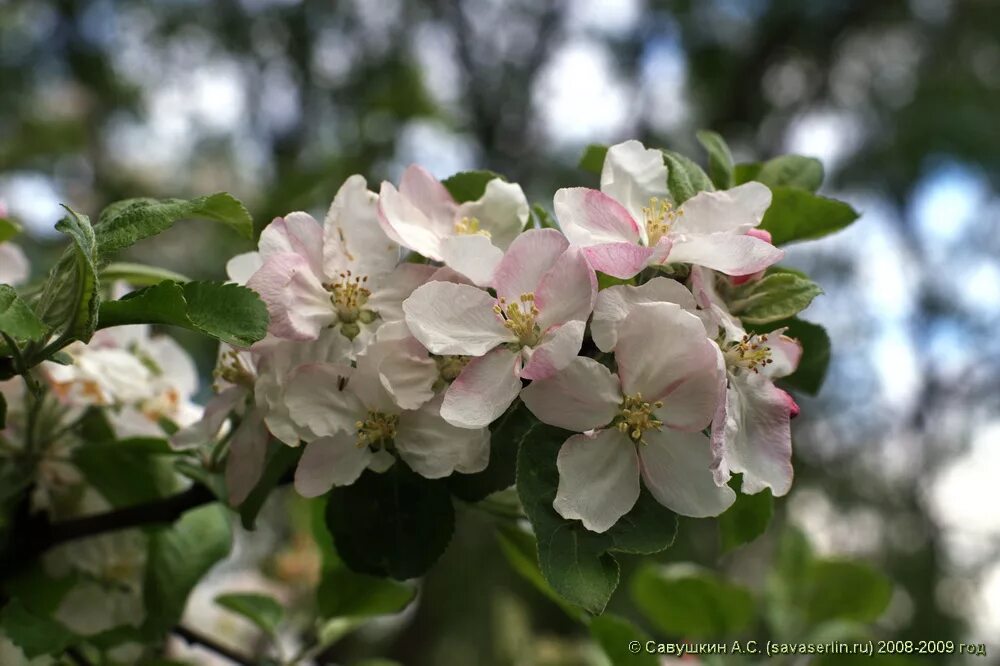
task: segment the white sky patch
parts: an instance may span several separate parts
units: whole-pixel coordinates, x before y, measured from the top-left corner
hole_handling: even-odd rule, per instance
[[[619,35],[625,33],[633,27],[639,18],[643,8],[638,0],[577,0],[567,4],[568,16],[567,21],[570,28],[599,32],[610,35]]]
[[[939,522],[947,529],[967,533],[973,541],[984,542],[989,535],[1000,535],[1000,486],[996,482],[996,472],[1000,467],[1000,419],[987,424],[976,433],[967,453],[956,460],[939,474],[931,488],[931,510]]]
[[[67,213],[60,205],[66,199],[56,189],[52,180],[44,175],[30,172],[20,173],[8,173],[0,179],[0,200],[4,201],[11,217],[23,223],[30,233],[37,236],[53,236],[59,234],[54,228],[55,223]]]
[[[622,132],[628,116],[627,106],[632,92],[615,75],[609,52],[597,42],[586,39],[577,39],[568,42],[558,50],[541,75],[534,93],[536,109],[541,118],[548,137],[557,145],[576,146],[592,142],[607,142]]]
[[[687,75],[687,63],[684,53],[676,42],[668,40],[656,40],[649,44],[643,56],[641,67],[641,75],[644,110],[650,124],[659,132],[669,132],[676,129],[685,123],[689,115],[686,91]]]
[[[826,109],[808,112],[796,118],[788,129],[785,142],[787,151],[819,158],[828,172],[834,171],[843,159],[853,154],[862,137],[861,124],[848,113]]]
[[[956,164],[949,164],[934,171],[918,185],[911,201],[918,228],[922,235],[934,241],[949,242],[957,240],[984,205],[989,189],[982,177],[972,170]]]
[[[898,321],[908,316],[913,310],[914,285],[919,276],[918,270],[890,226],[884,212],[876,209],[866,211],[850,230],[859,239],[854,251],[862,255],[857,264],[859,273],[857,282],[864,291],[864,297],[870,307],[883,318]]]
[[[886,403],[893,408],[904,409],[909,406],[916,397],[921,381],[916,358],[916,351],[904,328],[896,325],[888,325],[874,341],[869,351],[871,361],[878,375],[882,391],[882,396]]]
[[[405,167],[414,163],[422,165],[438,178],[442,179],[458,172],[477,168],[475,151],[472,143],[468,138],[452,133],[442,125],[432,122],[419,120],[408,123],[402,132],[397,149],[397,158],[391,170],[394,178],[401,174]]]

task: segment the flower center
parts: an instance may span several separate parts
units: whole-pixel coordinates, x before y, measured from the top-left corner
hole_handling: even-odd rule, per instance
[[[254,373],[249,370],[244,364],[236,350],[228,350],[221,355],[214,373],[217,379],[221,379],[231,384],[252,388],[254,384]]]
[[[356,443],[359,448],[369,446],[376,448],[388,445],[395,437],[399,419],[398,415],[388,414],[376,411],[368,411],[364,419],[356,422]]]
[[[443,355],[441,356],[433,356],[439,372],[439,379],[445,383],[449,383],[456,379],[461,372],[473,357],[460,355]]]
[[[539,311],[535,304],[535,297],[533,293],[524,293],[514,303],[508,303],[506,299],[501,297],[493,308],[495,313],[501,318],[503,325],[515,335],[523,346],[534,346],[538,341],[541,335],[541,330],[535,321]]]
[[[336,312],[342,334],[352,341],[360,332],[359,322],[366,324],[373,322],[377,316],[376,312],[365,307],[372,292],[366,287],[368,276],[356,276],[349,270],[339,274],[338,279],[323,285],[330,294],[330,300]]]
[[[767,335],[755,335],[744,335],[739,342],[731,344],[724,354],[727,365],[736,368],[744,368],[757,374],[761,368],[773,362],[771,347],[766,345]]]
[[[644,433],[649,430],[659,431],[663,425],[662,421],[656,418],[653,412],[663,406],[662,401],[649,402],[642,399],[641,392],[633,395],[625,396],[619,408],[619,412],[614,424],[617,429],[628,436],[633,442],[645,444]]]
[[[457,235],[481,235],[491,239],[491,233],[487,230],[481,229],[479,220],[474,217],[464,217],[454,224],[454,230]]]
[[[671,203],[665,199],[661,200],[657,197],[651,197],[648,206],[642,209],[644,216],[644,224],[647,236],[647,246],[651,247],[657,244],[663,236],[667,234],[678,216],[683,215],[683,211],[674,211]]]

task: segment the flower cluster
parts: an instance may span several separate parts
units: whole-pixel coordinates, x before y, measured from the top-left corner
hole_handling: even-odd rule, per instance
[[[271,315],[268,336],[248,350],[223,349],[217,369],[217,394],[200,422],[174,435],[175,446],[194,446],[229,438],[227,477],[231,502],[240,503],[262,474],[270,436],[290,446],[306,445],[294,477],[297,491],[309,497],[355,482],[366,469],[382,473],[400,460],[428,479],[483,470],[490,460],[490,426],[519,400],[541,422],[571,431],[558,454],[559,485],[554,510],[596,532],[606,531],[637,502],[643,483],[657,501],[684,516],[717,516],[735,500],[729,476],[741,473],[743,492],[787,493],[792,479],[789,421],[799,408],[773,381],[795,370],[802,348],[782,331],[747,331],[726,305],[725,289],[757,280],[784,255],[758,227],[772,199],[768,187],[752,181],[724,191],[702,191],[675,206],[661,152],[631,140],[608,149],[598,189],[569,188],[556,191],[553,204],[560,229],[530,226],[529,206],[521,188],[498,177],[488,181],[477,199],[457,202],[447,187],[418,166],[408,167],[397,186],[384,182],[376,195],[359,175],[343,183],[322,223],[302,211],[274,220],[261,235],[257,251],[233,258],[228,265],[230,278],[258,292]],[[239,423],[230,429],[225,418],[235,410]]]

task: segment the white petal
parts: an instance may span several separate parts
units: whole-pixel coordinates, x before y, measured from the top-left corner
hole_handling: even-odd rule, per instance
[[[395,463],[396,459],[394,455],[384,449],[380,449],[373,452],[371,459],[368,464],[368,469],[378,473],[383,473],[392,467]]]
[[[317,275],[302,256],[290,252],[271,255],[246,285],[258,293],[267,306],[270,317],[269,331],[278,337],[299,340],[315,339],[322,328],[335,320],[335,312],[329,299],[329,295],[323,287]]]
[[[527,200],[520,186],[515,183],[508,183],[498,177],[487,183],[483,196],[476,201],[459,204],[456,219],[471,218],[478,220],[480,228],[488,232],[494,245],[502,250],[506,249],[524,228],[528,221],[530,212]]]
[[[199,383],[198,372],[193,360],[181,345],[173,338],[167,335],[154,335],[136,352],[154,364],[158,372],[154,372],[157,389],[172,389],[182,398],[187,398],[197,393]]]
[[[6,242],[0,242],[0,283],[11,285],[16,285],[26,280],[30,272],[30,266],[26,257],[20,247],[12,243]]]
[[[225,479],[229,502],[233,507],[242,504],[260,479],[265,466],[268,438],[268,432],[264,425],[262,412],[253,408],[244,417],[230,441],[230,446],[225,473]]]
[[[399,191],[427,216],[436,235],[443,237],[453,232],[457,206],[447,189],[431,174],[425,169],[417,165],[411,165],[405,169],[400,181]]]
[[[332,437],[322,437],[312,442],[306,447],[295,471],[294,485],[296,490],[301,496],[309,498],[323,495],[335,486],[345,486],[354,483],[371,461],[373,453],[366,447],[358,447],[352,435],[342,433]]]
[[[553,266],[570,244],[563,235],[554,229],[533,229],[525,232],[513,241],[496,268],[492,283],[498,296],[512,301],[517,299],[523,294],[535,292],[543,275]]]
[[[427,478],[441,478],[454,472],[471,473],[482,471],[488,465],[490,448],[490,431],[486,427],[475,429],[461,428],[449,424],[440,415],[441,397],[414,411],[404,412],[400,417],[398,433],[395,442],[399,454],[414,471]]]
[[[433,353],[480,356],[502,343],[514,339],[492,310],[497,301],[485,291],[470,286],[444,282],[430,282],[418,288],[403,303],[406,322],[414,336]]]
[[[721,379],[725,377],[724,364],[721,352],[714,342],[706,341],[706,346],[714,357],[714,368],[705,367],[690,373],[682,380],[675,384],[659,398],[664,403],[662,407],[656,410],[656,416],[671,428],[693,432],[702,430],[710,425],[720,403],[725,400]]]
[[[359,175],[353,175],[346,180],[337,193],[325,217],[324,224],[323,256],[325,276],[333,278],[343,271],[350,270],[355,274],[372,277],[390,272],[400,259],[400,246],[388,237],[380,226],[377,211],[378,195],[368,190],[365,179]]]
[[[540,311],[536,321],[543,330],[551,326],[575,320],[585,322],[588,318],[593,308],[597,293],[597,279],[581,249],[572,247],[567,249],[541,278],[536,293],[535,304]]]
[[[649,264],[654,254],[654,249],[628,242],[614,242],[591,245],[583,248],[585,254],[591,266],[597,271],[622,279],[629,279],[633,277]]]
[[[663,200],[668,199],[667,180],[668,173],[661,150],[647,149],[638,141],[630,140],[610,147],[605,157],[601,175],[601,191],[611,196],[621,203],[635,219],[643,219],[643,207],[649,206],[651,197]]]
[[[686,263],[707,267],[729,275],[741,276],[751,274],[764,269],[782,259],[784,255],[783,251],[760,239],[747,235],[738,235],[722,233],[714,233],[705,235],[690,235],[674,237],[674,243],[668,258],[669,262]]]
[[[437,261],[441,261],[440,246],[440,239],[449,234],[445,230],[437,229],[435,224],[409,199],[388,182],[383,182],[379,193],[378,212],[379,223],[388,237],[403,246],[411,249],[430,259]]]
[[[558,373],[547,379],[534,381],[521,392],[521,398],[527,407],[537,418],[545,423],[569,430],[583,432],[609,424],[615,416],[622,398],[617,376],[613,374],[603,365],[588,357],[577,357]]]
[[[557,513],[569,520],[579,519],[588,530],[600,533],[608,530],[635,505],[640,492],[639,463],[634,444],[615,429],[599,431],[592,435],[576,435],[566,440],[558,453],[559,484],[553,506]]]
[[[505,347],[499,347],[484,356],[472,359],[446,390],[440,416],[453,425],[464,428],[479,428],[487,426],[502,414],[516,398],[521,389],[521,382],[517,370],[518,355]]]
[[[231,412],[244,402],[248,396],[247,390],[240,386],[232,386],[211,398],[206,406],[200,421],[175,433],[170,440],[171,447],[178,450],[197,448],[203,445],[213,443],[221,428]]]
[[[681,283],[664,277],[656,277],[639,286],[621,285],[606,288],[598,293],[591,323],[591,331],[594,342],[599,349],[606,352],[610,351],[615,347],[618,337],[618,328],[636,305],[660,302],[675,303],[685,310],[696,314],[697,308],[693,295]]]
[[[327,364],[302,365],[289,379],[285,392],[285,399],[291,417],[296,424],[307,428],[320,437],[333,435],[339,432],[353,432],[358,418],[365,413],[365,408],[352,391],[340,389],[345,385],[344,378],[352,375],[351,368]]]
[[[643,480],[657,501],[678,514],[693,517],[718,516],[735,502],[735,492],[726,485],[716,486],[712,470],[712,456],[708,438],[702,434],[666,430],[661,432],[647,431],[645,436],[647,444],[639,447]]]
[[[443,239],[440,246],[442,259],[447,266],[465,276],[475,284],[481,286],[487,286],[491,283],[495,270],[503,258],[503,252],[492,243],[491,239],[479,234],[470,235],[455,235]]]
[[[546,332],[538,346],[524,349],[525,362],[520,374],[525,379],[543,379],[550,377],[570,363],[576,356],[581,348],[585,327],[585,322],[577,320],[553,328]]]
[[[648,401],[658,400],[695,374],[708,372],[714,376],[717,371],[715,349],[705,335],[704,327],[699,319],[673,303],[653,303],[635,306],[619,329],[619,337],[615,352],[624,393],[628,395],[639,393]]]
[[[297,254],[306,260],[312,271],[317,275],[323,275],[323,228],[312,216],[302,212],[293,212],[282,218],[276,218],[262,231],[258,244],[261,257],[265,262],[273,255],[287,253]]]
[[[773,362],[765,366],[761,374],[769,378],[779,378],[792,374],[797,368],[803,352],[802,344],[797,340],[783,335],[785,329],[779,329],[767,334],[767,345],[771,351],[771,358]]]
[[[748,182],[726,191],[701,191],[683,203],[681,209],[682,213],[675,223],[674,232],[680,234],[708,234],[722,232],[742,234],[759,225],[772,200],[771,190],[759,182]]]
[[[237,255],[231,258],[226,265],[226,272],[229,280],[241,285],[245,285],[252,275],[263,266],[263,259],[258,252],[253,251]]]
[[[368,301],[367,306],[379,314],[379,319],[383,322],[403,321],[404,317],[402,306],[403,301],[409,297],[416,288],[424,284],[440,270],[432,266],[424,264],[402,263],[386,276],[372,284],[373,292]]]
[[[571,243],[584,247],[597,244],[626,242],[636,244],[640,241],[640,230],[632,215],[615,199],[597,190],[577,187],[559,189],[554,196],[554,209],[561,228]]]

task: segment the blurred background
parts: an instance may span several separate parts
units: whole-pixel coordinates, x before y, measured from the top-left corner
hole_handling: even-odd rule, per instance
[[[701,157],[693,131],[709,127],[727,138],[739,162],[793,152],[821,158],[828,172],[822,192],[850,201],[863,215],[849,230],[822,241],[789,248],[787,264],[807,270],[827,291],[802,316],[827,326],[835,346],[826,385],[794,424],[797,481],[771,530],[798,524],[821,553],[866,558],[891,577],[897,588],[883,630],[910,639],[974,639],[1000,649],[1000,345],[1000,25],[996,0],[726,0],[426,1],[165,0],[0,0],[0,197],[31,234],[23,244],[41,266],[62,247],[53,230],[63,201],[94,217],[107,202],[133,196],[184,197],[227,189],[245,202],[259,225],[290,210],[322,211],[348,174],[363,173],[373,189],[415,161],[441,177],[470,168],[491,168],[522,184],[530,199],[548,207],[556,187],[593,182],[575,167],[585,145],[634,138]],[[460,523],[458,541],[424,586],[422,604],[399,628],[370,639],[406,663],[518,663],[512,648],[533,634],[539,643],[572,640],[574,628],[553,604],[511,574],[487,531],[470,519]],[[226,258],[250,248],[215,225],[186,224],[133,251],[132,257],[198,278],[222,278]],[[767,538],[717,562],[739,579],[768,559]],[[694,529],[681,551],[695,558],[717,558],[717,549]],[[194,347],[207,377],[215,351]],[[281,519],[274,520],[272,538],[285,548]],[[365,639],[351,639],[344,650],[366,651]]]

